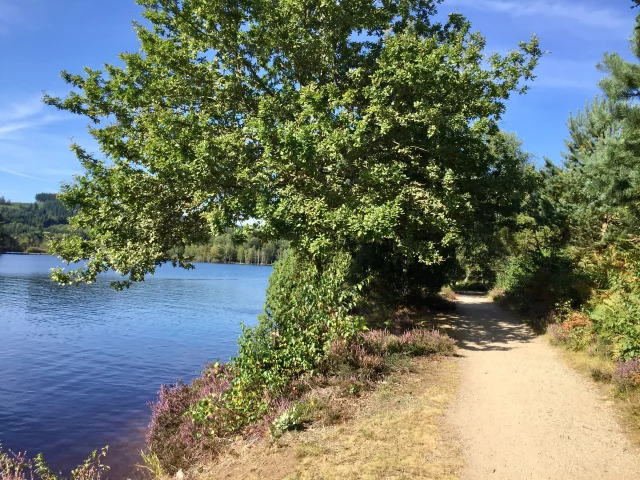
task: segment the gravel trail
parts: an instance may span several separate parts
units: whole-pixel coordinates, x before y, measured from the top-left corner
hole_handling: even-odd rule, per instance
[[[460,392],[447,414],[448,421],[462,442],[466,465],[461,473],[463,479],[567,479],[631,480],[640,479],[640,451],[629,442],[616,420],[616,414],[594,384],[566,366],[554,348],[484,296],[460,295],[458,300],[459,316],[453,323],[451,334],[458,342],[462,375]]]

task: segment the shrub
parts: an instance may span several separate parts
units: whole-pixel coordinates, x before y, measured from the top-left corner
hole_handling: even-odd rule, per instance
[[[619,361],[616,365],[614,376],[616,383],[623,388],[635,388],[640,387],[640,360],[635,359],[633,360]]]
[[[269,427],[270,434],[275,438],[279,438],[286,432],[292,430],[301,429],[309,420],[308,406],[303,402],[296,402],[287,408],[273,420]]]
[[[413,356],[438,354],[445,355],[450,355],[455,353],[455,340],[441,333],[437,330],[419,329],[414,329],[406,332],[399,336],[394,335],[386,331],[372,331],[364,334],[363,339],[365,350],[378,355],[385,356],[395,354],[402,354]]]
[[[325,373],[330,375],[335,374],[341,375],[344,377],[352,377],[357,372],[357,377],[370,380],[374,379],[384,372],[385,366],[380,354],[376,352],[368,351],[360,342],[341,339],[336,339],[329,347],[327,358],[325,362]]]
[[[194,463],[196,458],[214,454],[225,439],[248,432],[253,426],[261,424],[278,412],[280,402],[296,395],[294,385],[297,379],[318,373],[326,358],[331,344],[334,340],[341,339],[348,343],[363,329],[363,319],[351,314],[356,302],[360,288],[352,286],[348,280],[351,260],[345,256],[335,258],[321,271],[315,266],[291,254],[276,265],[270,279],[264,313],[255,328],[244,328],[240,338],[238,355],[227,365],[221,366],[217,364],[206,371],[202,378],[189,385],[179,384],[161,389],[158,402],[152,406],[153,415],[149,430],[148,447],[160,460],[162,469],[171,474]]]
[[[180,469],[189,467],[194,462],[216,451],[220,444],[220,439],[209,435],[210,429],[205,426],[203,421],[198,422],[185,413],[190,412],[202,402],[206,402],[207,412],[215,408],[211,404],[220,401],[221,395],[229,390],[233,376],[229,367],[216,363],[206,368],[202,375],[190,385],[181,382],[171,385],[163,385],[158,394],[158,401],[151,405],[152,415],[147,434],[147,447],[158,460],[163,471],[174,473]]]
[[[215,454],[229,439],[238,434],[261,435],[268,431],[276,439],[288,430],[301,428],[312,419],[313,413],[307,400],[299,401],[303,394],[303,382],[291,379],[287,388],[273,389],[261,382],[261,377],[242,377],[236,358],[232,363],[225,365],[215,364],[208,367],[200,378],[188,385],[180,382],[160,389],[158,401],[152,405],[152,418],[147,438],[148,449],[147,458],[153,459],[153,470],[173,474],[181,469],[185,470]],[[371,386],[372,382],[391,369],[407,368],[401,360],[410,356],[436,354],[452,354],[455,350],[455,341],[435,330],[413,329],[397,335],[385,330],[377,330],[334,338],[326,348],[326,355],[314,366],[316,374],[336,378],[334,383],[344,395],[357,395]],[[255,383],[245,383],[249,378],[258,379]],[[330,412],[324,417],[335,417],[335,412]],[[321,377],[317,376],[311,383],[318,382]]]
[[[268,287],[265,311],[255,328],[245,328],[239,342],[239,353],[229,364],[209,366],[201,377],[189,385],[181,383],[161,387],[158,402],[152,405],[152,418],[147,439],[149,458],[154,458],[153,468],[173,474],[213,455],[229,440],[239,435],[258,435],[269,431],[275,438],[290,429],[299,427],[309,419],[303,402],[299,402],[306,384],[316,382],[321,378],[336,377],[344,392],[355,395],[367,388],[393,364],[400,364],[396,359],[388,363],[384,360],[399,355],[453,354],[456,342],[434,330],[416,329],[405,331],[409,326],[407,316],[397,317],[393,325],[402,334],[394,335],[387,331],[372,331],[364,333],[364,318],[352,315],[362,287],[352,285],[349,278],[351,261],[348,257],[337,256],[321,270],[292,254],[276,265]]]
[[[547,252],[534,251],[517,258],[512,258],[498,276],[497,287],[503,292],[502,299],[509,304],[515,306],[521,313],[540,318],[548,316],[558,304],[567,304],[572,308],[577,308],[584,304],[590,293],[590,282],[586,275],[580,272],[571,258],[562,252],[554,250]]]
[[[239,355],[233,360],[241,376],[235,382],[260,386],[277,393],[286,390],[292,380],[302,375],[316,372],[320,364],[325,358],[330,344],[335,338],[352,339],[364,328],[364,319],[351,314],[359,297],[358,288],[351,286],[348,280],[350,261],[346,256],[337,257],[322,271],[293,255],[277,264],[270,279],[264,313],[259,319],[259,326],[245,330],[239,342]]]
[[[570,312],[557,316],[558,322],[551,325],[547,328],[553,343],[565,345],[568,348],[575,351],[584,350],[593,343],[594,335],[593,325],[590,318],[586,314],[575,311],[568,311]]]
[[[640,294],[633,292],[626,292],[621,289],[615,291],[603,300],[599,301],[591,312],[591,316],[600,335],[613,344],[614,358],[629,360],[640,356]]]
[[[453,302],[455,301],[457,297],[455,292],[453,288],[450,286],[446,286],[441,289],[440,294],[441,297],[448,301]]]
[[[47,465],[42,454],[38,454],[33,461],[28,459],[25,453],[16,453],[11,451],[3,452],[0,444],[0,480],[66,480],[102,480],[106,478],[109,467],[101,463],[107,453],[108,447],[104,447],[101,451],[93,451],[91,455],[80,465],[76,469],[72,470],[69,477],[63,477],[59,474],[54,473]]]

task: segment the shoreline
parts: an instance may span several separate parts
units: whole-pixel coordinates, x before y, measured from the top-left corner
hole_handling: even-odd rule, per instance
[[[214,265],[216,264],[223,265],[241,265],[245,266],[268,267],[273,267],[275,263],[269,264],[257,264],[251,263],[229,262],[216,262],[196,261],[191,262],[194,263],[210,264]],[[0,255],[11,255],[34,256],[55,256],[55,254],[47,253],[38,253],[16,252],[0,252]]]

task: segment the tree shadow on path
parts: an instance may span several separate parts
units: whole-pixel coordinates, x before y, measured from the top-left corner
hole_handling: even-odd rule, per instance
[[[446,323],[446,333],[456,340],[460,352],[467,351],[508,351],[530,342],[537,337],[533,330],[515,317],[489,300],[485,294],[458,294],[457,309],[455,313],[441,316],[440,321]]]

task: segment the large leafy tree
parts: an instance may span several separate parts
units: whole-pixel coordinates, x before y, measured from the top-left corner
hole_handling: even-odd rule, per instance
[[[141,52],[120,54],[121,65],[105,65],[103,70],[86,69],[83,75],[62,74],[74,90],[66,99],[46,97],[48,104],[88,117],[94,124],[89,130],[100,146],[101,154],[92,154],[77,145],[72,146],[85,170],[61,195],[68,205],[80,208],[72,223],[90,238],[69,237],[55,247],[66,261],[89,260],[81,270],[56,276],[61,282],[90,281],[110,267],[136,282],[164,262],[189,266],[180,247],[251,219],[263,236],[290,240],[293,249],[321,266],[336,251],[360,252],[381,244],[391,255],[427,265],[443,261],[468,232],[494,225],[513,214],[522,167],[500,144],[498,122],[505,109],[504,101],[514,92],[523,92],[541,53],[535,38],[505,56],[484,54],[485,41],[459,13],[441,24],[433,20],[439,0],[137,0],[149,25],[135,24]]]

